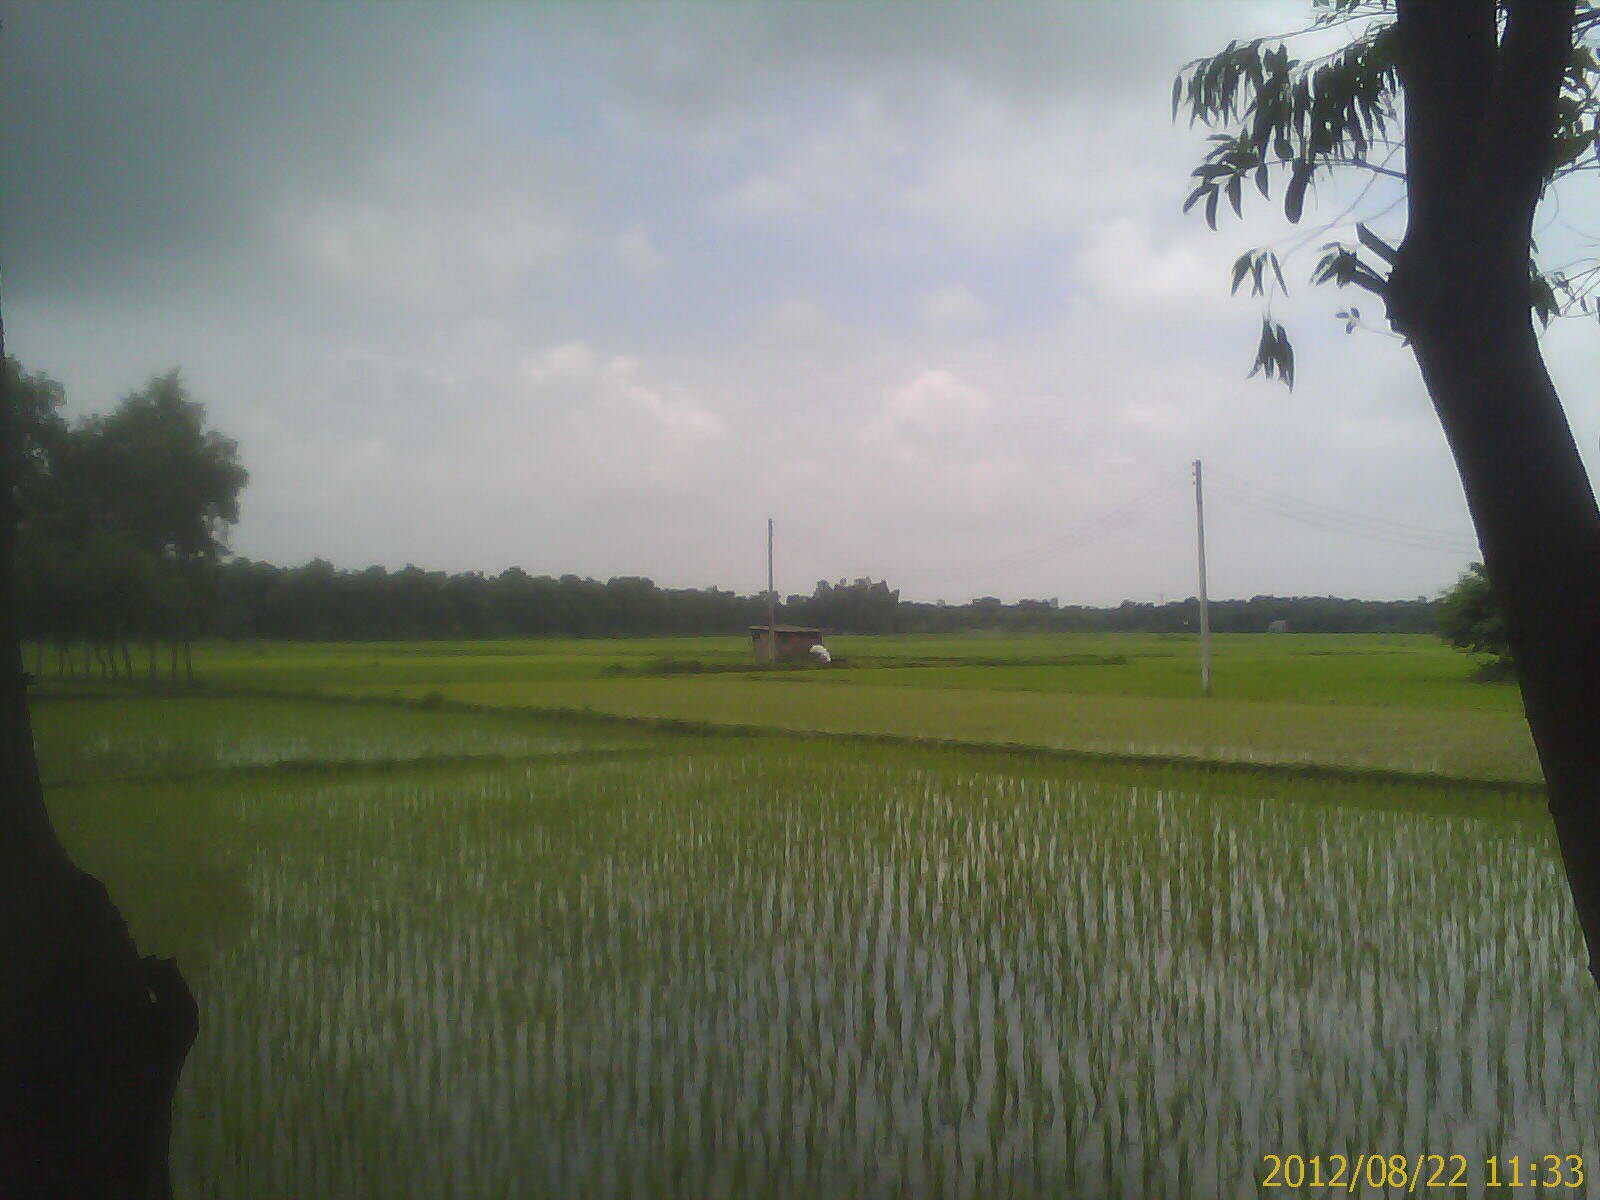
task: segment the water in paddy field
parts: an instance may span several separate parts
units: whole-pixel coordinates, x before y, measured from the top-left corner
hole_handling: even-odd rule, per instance
[[[1482,1195],[1485,1155],[1579,1154],[1600,1175],[1600,1012],[1550,840],[1542,825],[1289,800],[1214,799],[908,755],[806,758],[799,751],[707,751],[646,763],[560,764],[242,790],[237,813],[251,839],[248,930],[216,957],[203,981],[203,1034],[184,1073],[174,1151],[180,1194],[232,1197],[1232,1197],[1256,1193],[1264,1154],[1463,1153],[1472,1165],[1466,1196]]]

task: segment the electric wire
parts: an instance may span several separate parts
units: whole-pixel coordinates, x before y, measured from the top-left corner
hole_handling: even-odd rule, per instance
[[[1231,491],[1255,501],[1276,506],[1305,516],[1362,528],[1377,534],[1455,545],[1470,545],[1475,540],[1457,530],[1451,530],[1378,516],[1339,506],[1305,500],[1255,483],[1222,469],[1209,466],[1206,479],[1225,492]]]
[[[1264,486],[1229,471],[1208,465],[1205,472],[1206,491],[1218,499],[1323,532],[1359,539],[1393,548],[1472,556],[1480,553],[1475,540],[1461,533],[1308,500]],[[1170,473],[1130,499],[1073,524],[1040,543],[985,560],[922,566],[876,566],[871,574],[882,579],[925,581],[1006,572],[1061,559],[1080,549],[1130,529],[1167,508],[1171,495],[1192,485],[1193,476],[1186,468],[1179,476]],[[837,551],[791,526],[786,540],[818,559],[834,558]]]
[[[1235,503],[1325,532],[1341,534],[1396,548],[1425,550],[1456,555],[1472,555],[1478,552],[1476,545],[1459,538],[1427,537],[1374,528],[1355,522],[1312,512],[1307,512],[1255,497],[1225,484],[1213,490],[1220,496]]]
[[[1167,477],[1126,501],[1067,528],[1044,542],[983,561],[933,566],[878,566],[874,571],[881,577],[928,579],[995,573],[1052,560],[1132,526],[1153,512],[1161,509],[1169,496],[1185,485],[1185,477]],[[802,537],[804,547],[815,552],[821,549]]]

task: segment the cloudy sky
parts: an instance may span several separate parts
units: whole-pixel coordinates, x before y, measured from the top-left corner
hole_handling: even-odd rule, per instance
[[[1205,134],[1170,122],[1169,84],[1182,62],[1236,38],[1297,28],[1304,5],[1195,3],[560,5],[2,4],[0,247],[7,351],[65,383],[73,413],[105,410],[152,374],[179,365],[216,427],[237,438],[252,478],[232,545],[248,558],[583,575],[646,574],[668,585],[763,588],[766,517],[777,518],[779,588],[807,592],[818,578],[884,576],[914,599],[1048,596],[1089,604],[1195,592],[1191,459],[1205,460],[1211,592],[1415,597],[1447,585],[1475,553],[1458,481],[1407,351],[1378,328],[1347,335],[1332,313],[1361,296],[1299,287],[1275,309],[1296,334],[1301,376],[1294,393],[1246,375],[1259,327],[1259,303],[1227,297],[1228,265],[1245,246],[1273,242],[1297,285],[1353,195],[1327,186],[1304,226],[1291,229],[1263,202],[1216,234],[1178,211]],[[1548,334],[1547,349],[1587,462],[1598,465],[1600,329],[1574,324]],[[1576,239],[1600,218],[1594,195],[1574,192],[1543,223],[1547,242]],[[1398,208],[1377,223],[1398,237]]]

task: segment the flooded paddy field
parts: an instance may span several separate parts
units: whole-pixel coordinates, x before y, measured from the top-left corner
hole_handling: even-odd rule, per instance
[[[202,1002],[202,1031],[183,1076],[173,1151],[181,1193],[224,1197],[1233,1196],[1256,1193],[1266,1154],[1460,1153],[1474,1165],[1458,1195],[1485,1196],[1483,1158],[1579,1154],[1600,1166],[1600,1014],[1549,829],[1537,799],[1483,788],[1321,782],[1213,771],[1061,763],[973,751],[667,733],[634,727],[355,703],[127,698],[42,701],[37,719],[52,811],[75,854],[110,885],[147,953],[178,953]]]
[[[1030,746],[1089,754],[1178,757],[1227,762],[1315,765],[1532,783],[1541,777],[1514,683],[1472,683],[1473,661],[1431,637],[1416,635],[1223,635],[1215,639],[1215,696],[1201,699],[1197,642],[1188,635],[865,635],[830,639],[838,656],[828,668],[756,670],[746,640],[730,637],[322,644],[214,644],[201,647],[197,663],[212,690],[404,700],[538,713],[587,713],[719,727]]]

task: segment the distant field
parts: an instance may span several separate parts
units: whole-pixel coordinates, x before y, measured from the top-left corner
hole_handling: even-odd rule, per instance
[[[476,706],[599,714],[802,732],[844,733],[1242,762],[1316,764],[1500,780],[1534,781],[1540,777],[1514,685],[1471,682],[1472,661],[1427,636],[1224,635],[1215,639],[1213,700],[1198,697],[1197,643],[1191,637],[1042,635],[1023,637],[840,637],[829,642],[840,661],[827,669],[752,670],[743,638],[706,638],[206,646],[196,665],[212,689],[441,700]]]
[[[697,663],[714,668],[749,665],[749,645],[740,637],[515,640],[484,642],[268,643],[204,646],[197,657],[198,669],[215,684],[317,686],[429,683],[538,682],[606,677],[608,672]],[[940,636],[841,636],[828,641],[843,665],[818,673],[834,680],[990,690],[1040,690],[1187,698],[1198,694],[1198,645],[1192,636],[1037,635],[1010,637],[959,634]],[[1213,639],[1214,695],[1220,699],[1520,711],[1515,687],[1469,683],[1472,660],[1426,635],[1220,635]],[[1089,665],[1045,665],[1053,659],[1126,657],[1120,670]]]

